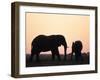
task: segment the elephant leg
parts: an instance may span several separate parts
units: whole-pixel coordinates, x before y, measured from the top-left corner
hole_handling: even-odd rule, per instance
[[[59,53],[58,48],[55,48],[54,50],[53,48],[52,55],[54,55],[55,58],[55,54],[57,56],[58,60],[61,60],[60,57]]]
[[[58,48],[56,50],[56,54],[59,61],[61,60]]]
[[[30,62],[32,62],[34,55],[34,53],[31,53],[30,58]]]
[[[83,61],[83,56],[82,55],[80,51],[79,55],[78,59],[79,57],[79,63],[82,63]]]
[[[54,62],[55,58],[55,55],[54,50],[51,50],[52,54],[52,59]]]
[[[39,57],[39,53],[37,53],[36,56],[36,61],[39,62],[40,61]]]

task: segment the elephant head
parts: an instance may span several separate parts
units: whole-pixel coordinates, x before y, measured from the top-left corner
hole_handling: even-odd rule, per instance
[[[63,45],[64,47],[64,56],[65,54],[64,59],[66,59],[67,51],[67,47],[68,49],[66,41],[64,36],[60,35],[57,35],[57,38],[56,38],[59,45]]]

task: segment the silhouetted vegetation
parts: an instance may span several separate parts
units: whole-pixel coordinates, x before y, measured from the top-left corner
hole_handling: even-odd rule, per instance
[[[56,66],[63,65],[77,65],[81,64],[79,65],[85,64],[89,64],[89,55],[86,53],[82,53],[83,61],[81,63],[77,63],[75,60],[75,55],[73,55],[73,61],[71,58],[71,53],[67,54],[67,59],[65,60],[63,60],[63,56],[65,56],[61,54],[60,56],[61,58],[60,62],[57,58],[56,56],[54,61],[52,61],[51,57],[52,59],[52,55],[50,54],[40,54],[40,62],[37,62],[35,59],[34,57],[31,63],[29,60],[30,56],[28,53],[26,56],[26,67],[30,67],[41,66],[54,66],[58,65]]]

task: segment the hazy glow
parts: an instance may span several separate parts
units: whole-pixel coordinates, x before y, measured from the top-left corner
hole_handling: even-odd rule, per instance
[[[67,44],[68,44],[68,48],[69,47],[67,52],[70,53],[71,51],[72,42],[77,40],[81,40],[83,43],[83,48],[82,52],[88,52],[89,50],[89,30],[90,18],[89,16],[79,15],[69,15],[65,14],[67,15],[61,14],[52,14],[36,13],[26,13],[26,34],[25,32],[26,36],[26,44],[25,42],[26,46],[26,53],[30,53],[31,49],[31,43],[33,39],[37,36],[41,34],[47,35],[60,34],[64,36],[65,36]],[[59,49],[60,53],[63,53],[63,47],[62,45]]]

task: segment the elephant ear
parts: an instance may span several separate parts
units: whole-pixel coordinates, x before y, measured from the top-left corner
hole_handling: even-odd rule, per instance
[[[67,45],[66,42],[65,38],[63,37],[65,36],[59,35],[58,40],[58,44],[61,45],[65,45],[63,46]]]

